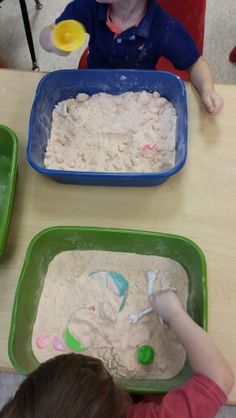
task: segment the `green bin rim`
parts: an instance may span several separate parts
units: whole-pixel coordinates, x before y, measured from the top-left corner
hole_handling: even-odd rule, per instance
[[[8,234],[10,223],[12,212],[13,201],[14,197],[16,178],[17,173],[18,157],[19,142],[16,133],[12,129],[5,125],[0,124],[0,133],[2,132],[8,134],[12,142],[13,147],[12,160],[11,166],[9,183],[10,187],[10,191],[9,196],[2,219],[2,222],[4,226],[2,233],[0,231],[0,262],[4,256],[5,250]]]
[[[36,242],[43,236],[54,231],[69,231],[71,230],[80,232],[80,231],[103,232],[113,232],[145,235],[162,237],[184,241],[195,249],[199,256],[201,261],[202,277],[205,284],[203,288],[204,296],[203,306],[204,308],[203,325],[203,329],[207,331],[208,329],[208,292],[206,280],[207,274],[207,269],[206,260],[203,252],[199,246],[193,241],[180,235],[160,232],[142,230],[138,230],[122,228],[95,227],[85,226],[74,226],[55,226],[44,229],[35,235],[28,246],[26,253],[24,262],[16,290],[11,320],[9,337],[8,342],[8,352],[9,358],[15,370],[23,376],[27,376],[27,374],[21,367],[16,360],[12,351],[14,334],[15,330],[16,317],[18,306],[18,298],[26,269],[30,260],[31,252]],[[133,391],[132,385],[125,388],[131,392]],[[143,393],[141,389],[139,393]],[[166,393],[164,389],[162,393]],[[138,393],[137,389],[135,393]],[[149,393],[152,393],[151,389]],[[156,393],[154,390],[153,393]]]

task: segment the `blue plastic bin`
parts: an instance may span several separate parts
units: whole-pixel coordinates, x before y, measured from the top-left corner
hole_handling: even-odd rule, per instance
[[[59,182],[85,185],[126,186],[152,186],[159,185],[164,182],[171,176],[177,173],[183,166],[186,160],[187,152],[187,103],[185,86],[181,79],[170,73],[154,71],[130,70],[61,70],[50,73],[43,78],[38,85],[31,113],[29,125],[29,134],[27,152],[27,157],[28,161],[33,168],[40,173],[51,177]],[[138,92],[144,90],[151,92],[157,91],[173,103],[177,113],[176,154],[176,163],[174,167],[166,172],[158,173],[126,173],[92,172],[72,171],[54,170],[45,168],[43,163],[47,142],[51,131],[52,113],[55,105],[59,102],[69,98],[73,98],[80,92],[92,95],[101,92],[105,92],[111,94],[120,94],[129,91]]]

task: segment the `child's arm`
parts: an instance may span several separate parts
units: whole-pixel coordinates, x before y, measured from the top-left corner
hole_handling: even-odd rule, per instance
[[[51,52],[56,54],[60,56],[67,56],[71,53],[69,52],[67,52],[57,49],[52,42],[52,31],[54,27],[54,25],[52,24],[47,26],[42,30],[42,31],[40,35],[40,44],[42,48],[48,52]]]
[[[192,84],[196,87],[200,95],[202,101],[208,112],[214,116],[218,114],[223,106],[223,101],[221,97],[215,91],[214,87],[213,78],[209,67],[205,60],[201,56],[193,65],[189,70],[189,72]]]
[[[194,322],[188,314],[184,310],[176,294],[171,291],[167,291],[160,293],[155,293],[150,297],[150,301],[153,308],[171,327],[175,332],[186,351],[192,368],[195,373],[200,373],[206,376],[212,380],[223,390],[227,396],[230,392],[234,383],[234,377],[230,367],[225,359],[208,334]]]
[[[85,28],[86,32],[90,34],[93,29],[94,25],[94,18],[96,11],[96,2],[93,0],[72,0],[65,8],[59,17],[55,20],[55,25],[62,21],[69,20],[75,20],[80,22]],[[44,49],[48,52],[52,52],[58,55],[62,56],[66,56],[70,54],[70,52],[66,52],[59,49],[55,47],[52,41],[52,33],[54,26],[54,24],[50,24],[43,29],[40,35],[40,43],[43,49]]]

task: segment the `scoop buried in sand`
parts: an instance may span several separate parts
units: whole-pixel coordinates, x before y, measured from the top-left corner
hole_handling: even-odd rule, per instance
[[[119,273],[112,271],[99,270],[89,274],[89,277],[93,277],[99,279],[100,276],[101,278],[105,274],[107,281],[107,287],[108,287],[116,294],[121,297],[121,302],[119,310],[120,312],[124,307],[127,294],[129,286],[128,281]]]
[[[80,48],[84,42],[86,34],[84,26],[79,22],[75,20],[64,20],[55,25],[53,29],[52,36],[52,41],[55,46],[62,51],[71,52],[75,50]]]
[[[84,352],[92,345],[92,337],[95,333],[94,322],[97,316],[103,319],[107,311],[104,315],[104,309],[105,303],[103,303],[101,308],[99,308],[92,305],[88,307],[86,306],[74,312],[70,317],[64,336],[64,340],[67,346],[74,352]],[[116,295],[117,305],[116,304],[117,314],[123,309],[129,285],[127,280],[119,273],[111,271],[98,270],[90,273],[88,277],[91,281],[96,280],[96,283],[99,284],[99,280],[103,282],[108,290]],[[80,343],[82,337],[83,344]],[[101,312],[101,311],[103,311],[103,317]],[[96,296],[94,302],[96,302]]]
[[[88,349],[84,347],[80,344],[80,342],[75,339],[71,334],[68,328],[66,328],[65,334],[64,339],[65,337],[65,342],[70,349],[76,352],[84,352]]]

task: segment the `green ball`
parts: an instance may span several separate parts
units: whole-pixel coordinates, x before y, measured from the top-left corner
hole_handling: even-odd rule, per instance
[[[155,354],[153,347],[149,345],[143,345],[137,348],[137,356],[138,362],[144,365],[152,364]]]

